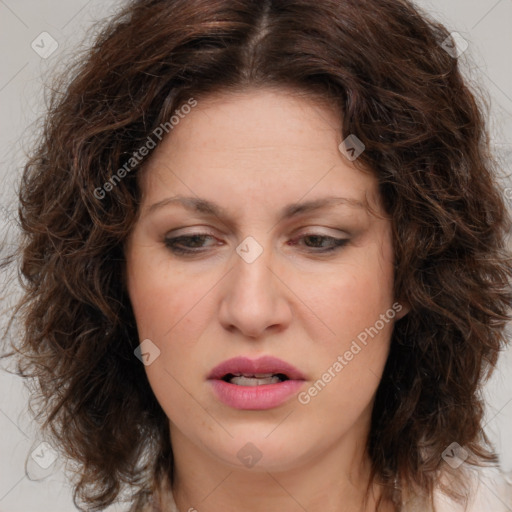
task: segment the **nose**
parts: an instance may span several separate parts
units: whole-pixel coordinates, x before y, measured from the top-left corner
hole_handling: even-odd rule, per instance
[[[234,267],[227,275],[224,281],[222,299],[219,313],[221,325],[230,332],[238,331],[246,337],[259,338],[271,331],[276,333],[286,329],[290,323],[292,316],[289,298],[292,294],[286,283],[282,265],[277,266],[270,249],[265,247],[260,255],[252,262],[247,261],[237,253],[233,255]]]

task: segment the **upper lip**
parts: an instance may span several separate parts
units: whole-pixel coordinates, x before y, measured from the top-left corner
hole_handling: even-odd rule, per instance
[[[263,356],[257,359],[252,359],[245,357],[235,357],[227,360],[214,367],[210,373],[207,379],[221,379],[228,374],[242,374],[246,375],[267,374],[284,374],[289,380],[305,380],[304,376],[297,368],[286,362],[272,356]]]

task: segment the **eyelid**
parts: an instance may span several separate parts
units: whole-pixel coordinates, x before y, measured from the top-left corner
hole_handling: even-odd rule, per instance
[[[187,226],[189,227],[177,228],[165,233],[165,238],[186,236],[207,235],[214,236],[214,237],[218,236],[213,232],[211,228],[200,226]],[[183,232],[180,230],[193,229],[195,228],[198,231],[185,231]],[[223,234],[222,236],[227,236]]]
[[[302,246],[301,240],[311,237],[317,237],[321,239],[328,240],[330,245],[326,248],[318,247],[309,247],[304,244],[304,250],[309,253],[314,254],[320,257],[337,254],[343,247],[350,243],[351,236],[332,236],[310,228],[307,232],[301,231],[287,241],[287,245],[296,246]],[[163,242],[167,249],[179,257],[189,257],[200,256],[212,248],[216,246],[222,245],[222,242],[195,248],[179,247],[179,239],[191,240],[195,237],[203,238],[216,239],[215,235],[205,232],[195,232],[165,237]]]
[[[350,234],[347,230],[343,230],[339,228],[335,228],[323,226],[319,226],[313,225],[314,226],[301,227],[294,231],[293,232],[292,236],[296,236],[296,233],[301,234],[312,234],[326,236],[338,237],[343,235],[348,237]],[[324,232],[328,230],[328,232]],[[332,233],[334,230],[334,234]]]
[[[294,238],[298,236],[313,235],[317,235],[336,238],[341,236],[350,237],[351,235],[348,231],[337,228],[330,228],[323,226],[309,226],[295,229],[289,236]],[[188,229],[188,227],[180,228],[170,231],[165,234],[165,238],[187,236],[208,235],[217,238],[219,235],[209,228],[200,226],[190,226],[190,229],[197,228],[198,231],[187,232],[189,231],[181,232],[180,229]],[[335,231],[336,233],[321,231],[325,229]],[[227,236],[226,234],[221,232],[220,236]]]

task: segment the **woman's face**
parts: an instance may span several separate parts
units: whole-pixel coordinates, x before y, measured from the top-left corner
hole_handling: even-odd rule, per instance
[[[142,343],[148,379],[155,395],[169,419],[174,453],[192,455],[233,467],[272,470],[289,470],[327,453],[363,447],[368,432],[372,403],[387,358],[393,323],[406,312],[393,296],[393,258],[390,222],[383,214],[375,176],[357,169],[337,148],[341,141],[340,120],[335,111],[287,90],[250,90],[242,93],[220,94],[201,99],[154,150],[141,181],[143,195],[140,216],[126,245],[128,289]],[[256,361],[265,355],[281,360],[253,366],[235,361],[214,371],[218,365],[236,356]],[[368,206],[383,217],[370,214]]]

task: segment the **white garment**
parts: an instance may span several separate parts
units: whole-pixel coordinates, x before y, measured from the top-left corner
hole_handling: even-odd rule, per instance
[[[512,472],[508,477],[495,467],[488,467],[482,468],[472,467],[466,468],[470,477],[470,493],[468,497],[468,503],[466,509],[463,505],[456,503],[439,490],[435,491],[434,496],[435,512],[512,512]],[[405,508],[403,512],[432,512],[431,507],[419,499],[408,504]]]
[[[471,477],[470,485],[471,489],[467,508],[454,502],[438,490],[434,494],[435,512],[512,512],[512,472],[507,476],[500,472],[498,468],[492,467],[476,468],[468,470]],[[158,504],[158,498],[152,503],[146,503],[143,507],[132,508],[130,512],[188,512],[190,508],[184,511],[179,511],[174,501],[171,491],[167,487],[161,504]],[[408,502],[404,507],[403,512],[432,512],[431,507],[422,500],[416,499]]]

